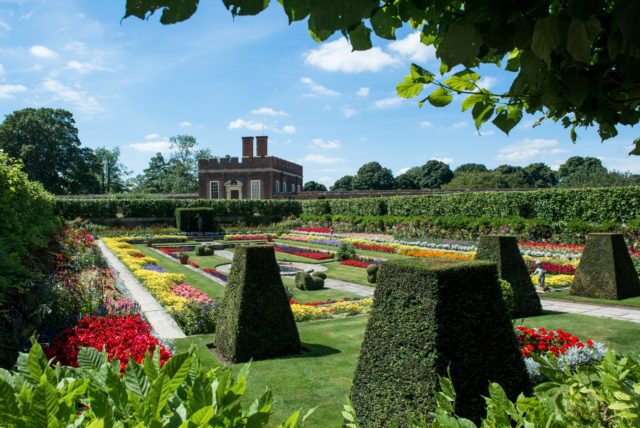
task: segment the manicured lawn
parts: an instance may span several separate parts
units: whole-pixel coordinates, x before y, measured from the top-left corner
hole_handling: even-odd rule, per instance
[[[168,272],[183,274],[186,278],[186,282],[196,288],[206,293],[212,298],[221,298],[224,294],[224,287],[200,274],[193,271],[159,254],[155,251],[150,249],[143,245],[134,245],[135,248],[144,254],[158,260],[157,264]]]
[[[294,410],[319,406],[309,421],[308,427],[340,427],[342,423],[340,412],[348,394],[368,316],[306,323],[299,323],[298,327],[303,345],[312,351],[300,356],[253,362],[249,382],[248,397],[255,398],[269,386],[275,397],[273,424],[281,422]],[[544,315],[515,321],[516,324],[553,329],[561,328],[585,340],[590,339],[601,342],[618,351],[636,351],[640,345],[640,324],[574,314],[549,313]],[[215,367],[221,363],[206,349],[205,344],[213,342],[213,334],[176,340],[177,351],[186,351],[192,343],[198,346],[197,350],[205,367]],[[238,370],[241,365],[233,365],[234,370]]]
[[[339,300],[347,298],[356,299],[362,298],[362,296],[347,292],[326,288],[320,290],[306,291],[295,288],[295,282],[292,278],[284,277],[283,280],[284,285],[292,291],[294,295],[294,300],[300,303],[305,303],[332,300]]]
[[[350,266],[341,265],[337,262],[324,265],[328,268],[326,272],[328,278],[332,278],[367,286],[375,286],[372,284],[368,283],[366,269]]]
[[[635,307],[640,308],[640,297],[636,297],[620,300],[597,299],[584,297],[574,296],[570,294],[570,290],[564,290],[560,291],[543,294],[542,296],[543,298],[547,299],[556,299],[590,303],[595,303],[611,305],[617,305]]]

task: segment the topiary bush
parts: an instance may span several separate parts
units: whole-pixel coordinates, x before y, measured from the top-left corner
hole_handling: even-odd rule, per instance
[[[310,274],[306,272],[298,272],[295,276],[295,287],[301,290],[306,290],[313,286],[313,280]]]
[[[325,272],[319,271],[313,271],[311,274],[312,276],[322,278],[323,280],[327,278],[327,276]]]
[[[336,260],[341,261],[355,259],[357,255],[354,246],[347,242],[341,244],[336,253]]]
[[[379,268],[377,264],[373,264],[369,266],[368,266],[366,270],[367,272],[367,281],[372,284],[375,284],[377,281],[377,277]]]
[[[214,254],[214,251],[212,246],[208,245],[200,245],[195,248],[196,255],[199,256],[210,256]]]
[[[225,291],[216,328],[215,344],[218,351],[227,359],[234,363],[301,353],[301,343],[289,302],[280,274],[273,247],[264,245],[248,245],[236,247],[228,282]]]
[[[430,413],[436,407],[435,394],[438,390],[438,378],[449,370],[458,395],[456,402],[457,414],[477,420],[484,415],[484,396],[488,395],[489,382],[499,382],[512,400],[521,392],[528,393],[531,389],[527,373],[501,293],[495,263],[477,261],[445,266],[429,265],[427,261],[407,260],[395,260],[384,263],[379,276],[372,309],[362,345],[351,392],[351,399],[359,421],[365,427],[406,426],[408,420]]]
[[[619,300],[640,295],[640,281],[630,256],[622,234],[595,233],[588,235],[586,244],[570,290],[570,294],[585,297]]]
[[[319,290],[324,288],[324,279],[320,277],[316,276],[308,275],[311,279],[310,287],[308,284],[307,286],[307,290],[311,291],[315,290]]]
[[[517,239],[512,236],[506,236],[490,235],[481,237],[476,254],[476,260],[485,260],[497,263],[499,275],[503,279],[509,282],[513,291],[514,304],[513,317],[525,317],[539,314],[542,312],[542,308],[539,297],[536,292],[519,249]]]

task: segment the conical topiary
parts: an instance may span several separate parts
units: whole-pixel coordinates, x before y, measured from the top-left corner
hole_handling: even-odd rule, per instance
[[[439,389],[438,378],[450,372],[456,392],[456,414],[478,421],[485,414],[485,403],[482,397],[488,395],[489,382],[498,382],[512,400],[521,392],[528,393],[531,388],[527,372],[519,350],[513,327],[502,297],[495,263],[477,261],[443,266],[429,266],[428,262],[412,260],[396,260],[383,263],[380,270],[371,313],[362,345],[351,392],[351,399],[361,427],[407,426],[408,422],[429,414],[435,408],[435,394]]]
[[[631,259],[622,234],[598,233],[588,235],[585,247],[571,287],[570,293],[577,296],[615,300],[628,298],[640,295],[640,281]]]
[[[297,328],[280,274],[273,247],[255,245],[253,246],[237,246],[235,252],[232,266],[221,307],[216,329],[215,347],[225,358],[233,362],[243,362],[253,359],[263,359],[301,353],[301,344]]]
[[[476,260],[485,260],[497,263],[498,268],[498,272],[501,278],[509,282],[513,291],[514,305],[513,317],[522,317],[540,314],[542,311],[541,303],[531,279],[526,266],[519,249],[517,239],[513,236],[503,236],[490,235],[481,237],[476,255]]]

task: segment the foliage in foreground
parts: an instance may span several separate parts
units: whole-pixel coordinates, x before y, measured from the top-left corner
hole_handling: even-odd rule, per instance
[[[120,378],[120,362],[116,359],[109,363],[106,354],[91,348],[83,348],[78,355],[79,367],[50,366],[41,346],[35,342],[29,353],[19,355],[16,372],[0,369],[0,425],[8,427],[116,426],[177,427],[199,427],[203,426],[230,427],[242,426],[261,427],[267,425],[271,413],[272,395],[268,390],[248,407],[243,407],[240,403],[246,390],[249,366],[245,366],[234,380],[229,368],[218,368],[204,373],[197,358],[191,353],[178,354],[161,366],[158,351],[153,358],[147,354],[141,365],[131,360]],[[306,417],[300,419],[299,412],[295,412],[281,427],[298,427]]]

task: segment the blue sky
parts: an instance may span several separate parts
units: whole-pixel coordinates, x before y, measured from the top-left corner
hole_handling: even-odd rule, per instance
[[[60,107],[72,111],[84,146],[120,147],[123,163],[136,174],[142,171],[157,150],[169,154],[168,137],[178,134],[195,135],[201,147],[209,148],[214,155],[241,155],[240,136],[268,134],[270,154],[303,164],[306,180],[317,180],[328,185],[345,174],[354,173],[361,164],[375,159],[397,173],[435,158],[454,166],[473,161],[492,167],[505,163],[520,165],[541,161],[556,167],[572,155],[600,157],[607,168],[640,173],[640,158],[626,156],[638,130],[621,128],[618,138],[601,143],[595,130],[580,130],[577,144],[571,144],[567,130],[551,122],[531,129],[536,117],[527,117],[507,137],[489,123],[478,134],[468,113],[461,113],[459,98],[445,108],[417,107],[417,100],[401,100],[395,96],[395,86],[407,72],[412,61],[432,70],[439,68],[432,49],[422,46],[409,28],[403,29],[394,43],[376,38],[373,50],[353,54],[345,40],[338,35],[319,45],[309,37],[306,22],[289,25],[285,13],[275,1],[261,16],[232,18],[220,1],[203,1],[196,15],[184,23],[163,27],[156,16],[147,21],[130,18],[121,22],[125,2],[89,0],[0,0],[0,111],[3,116],[24,107]],[[491,66],[481,70],[485,87],[498,91],[509,86],[513,75]]]

